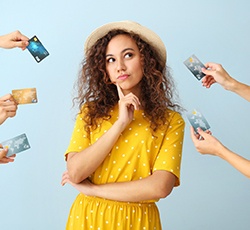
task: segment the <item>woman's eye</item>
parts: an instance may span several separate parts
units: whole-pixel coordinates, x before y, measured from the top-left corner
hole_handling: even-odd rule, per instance
[[[115,61],[115,59],[114,58],[110,58],[106,60],[108,61],[106,62],[111,63]]]
[[[126,55],[125,53],[125,58],[129,58],[133,56],[133,54],[131,53],[127,53]]]

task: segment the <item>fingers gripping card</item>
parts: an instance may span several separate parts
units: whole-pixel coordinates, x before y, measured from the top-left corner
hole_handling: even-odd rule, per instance
[[[33,36],[29,41],[29,46],[28,44],[27,48],[31,54],[38,63],[48,56],[49,54],[49,53],[45,48],[38,38],[36,37],[38,36]]]
[[[201,113],[194,109],[192,112],[189,112],[187,113],[187,117],[190,123],[193,127],[195,131],[196,133],[197,131],[197,129],[200,128],[204,131],[208,130],[210,127],[210,126],[205,118]]]
[[[8,152],[6,156],[8,157],[14,154],[16,154],[20,152],[24,151],[30,148],[30,145],[27,138],[26,134],[25,133],[11,139],[1,142],[1,143],[4,148],[8,148]]]
[[[202,62],[194,55],[193,55],[188,58],[188,59],[184,61],[184,64],[192,73],[198,80],[200,80],[206,75],[202,72],[202,68],[206,68]]]
[[[18,104],[22,104],[37,103],[37,95],[36,88],[26,88],[24,89],[20,89],[12,90],[12,94],[15,100]]]

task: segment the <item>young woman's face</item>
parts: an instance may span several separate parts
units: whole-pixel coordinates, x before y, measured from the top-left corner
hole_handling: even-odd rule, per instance
[[[136,43],[132,38],[127,35],[122,34],[116,36],[111,39],[107,47],[106,52],[106,69],[111,81],[116,84],[119,84],[125,95],[130,92],[138,95],[140,92],[140,88],[139,84],[143,76],[143,66],[140,53],[138,47]]]

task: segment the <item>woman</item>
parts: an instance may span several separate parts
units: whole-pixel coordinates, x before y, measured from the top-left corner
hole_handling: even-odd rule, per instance
[[[181,159],[184,130],[184,121],[180,114],[175,111],[180,111],[180,106],[173,102],[173,87],[171,79],[166,70],[166,50],[164,44],[157,34],[145,27],[137,23],[129,21],[123,21],[106,24],[95,30],[88,38],[85,44],[85,58],[78,81],[78,100],[80,111],[78,115],[70,144],[66,152],[67,170],[63,175],[62,184],[69,183],[81,192],[77,197],[70,212],[66,229],[161,229],[159,213],[155,202],[169,195],[174,187],[179,185]]]

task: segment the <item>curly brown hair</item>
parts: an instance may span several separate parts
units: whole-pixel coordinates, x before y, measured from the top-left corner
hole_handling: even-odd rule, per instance
[[[181,111],[181,106],[174,102],[174,93],[176,93],[173,80],[167,67],[162,65],[158,55],[154,48],[141,39],[139,35],[121,30],[111,30],[108,34],[96,41],[96,43],[87,51],[86,56],[82,63],[82,68],[75,86],[77,87],[78,95],[75,99],[79,105],[80,112],[82,111],[83,105],[87,112],[84,118],[86,122],[86,129],[90,128],[95,129],[101,120],[110,118],[110,110],[118,103],[119,99],[116,86],[111,82],[106,70],[106,49],[109,42],[114,36],[122,34],[130,36],[136,43],[139,49],[144,64],[143,67],[143,73],[144,75],[141,81],[141,90],[140,101],[143,106],[144,104],[144,113],[146,117],[150,122],[150,126],[153,131],[156,131],[161,125],[166,123],[168,118],[167,108],[177,111]]]

